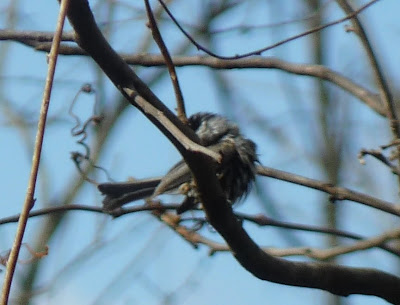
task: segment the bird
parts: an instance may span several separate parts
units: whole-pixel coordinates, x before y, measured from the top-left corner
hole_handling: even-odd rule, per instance
[[[256,173],[256,165],[259,161],[256,151],[256,144],[251,140],[243,136],[237,124],[220,115],[208,112],[200,112],[194,114],[188,118],[188,125],[196,134],[200,140],[200,144],[215,152],[220,153],[225,145],[232,145],[233,149],[229,156],[222,155],[222,161],[217,167],[216,171],[218,180],[225,195],[229,203],[234,204],[247,196],[255,179]],[[162,194],[181,194],[186,196],[177,211],[178,215],[194,208],[201,203],[201,200],[189,167],[183,159],[172,167],[163,177],[159,177],[116,183],[111,182],[98,184],[98,188],[105,197],[103,200],[103,209],[106,211],[112,211],[119,208],[128,203],[142,199],[153,198]]]

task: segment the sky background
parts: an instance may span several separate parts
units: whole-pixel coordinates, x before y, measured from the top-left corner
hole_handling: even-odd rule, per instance
[[[148,213],[131,214],[114,220],[110,217],[86,212],[73,211],[67,215],[49,245],[50,251],[40,271],[40,278],[36,284],[38,291],[45,291],[33,298],[33,304],[305,304],[322,304],[328,294],[319,290],[289,287],[258,280],[240,266],[230,254],[220,252],[210,258],[206,246],[195,249]],[[324,174],[314,161],[315,145],[318,141],[315,100],[315,82],[312,78],[289,75],[279,71],[262,69],[216,71],[199,67],[186,67],[177,69],[189,113],[208,111],[224,114],[238,123],[245,134],[257,143],[260,161],[264,165],[317,179],[326,180]],[[2,62],[0,78],[0,140],[2,144],[0,163],[0,218],[16,214],[21,210],[30,169],[31,153],[47,67],[45,54],[17,43],[1,41],[0,46],[7,56]],[[97,86],[98,72],[95,65],[89,58],[78,56],[60,56],[58,63],[49,116],[51,120],[46,131],[35,210],[55,203],[72,177],[76,176],[76,169],[70,158],[71,151],[83,151],[70,132],[75,122],[68,112],[72,101],[83,84],[92,83],[102,106],[112,107],[120,95],[107,79]],[[141,178],[163,175],[179,158],[179,154],[151,123],[132,107],[128,107],[113,130],[98,164],[107,169],[114,180],[121,181],[130,177]],[[303,18],[306,12],[298,0],[287,0],[264,6],[256,1],[247,1],[219,17],[211,26],[216,30],[241,25],[270,25],[246,32],[229,31],[214,36],[214,47],[221,55],[234,55],[258,49],[305,30],[301,22],[282,23]],[[347,151],[348,172],[342,173],[346,186],[392,202],[398,202],[396,181],[387,169],[369,158],[365,167],[356,160],[360,148],[373,148],[389,142],[391,138],[387,122],[358,101],[338,90],[338,107],[350,107],[352,116],[347,122],[353,140]],[[271,202],[261,202],[255,191],[236,209],[249,214],[272,214],[281,220],[316,225],[324,225],[323,205],[326,195],[312,190],[267,178],[257,178]],[[387,77],[398,83],[400,67],[399,39],[400,27],[398,16],[400,1],[382,0],[363,12],[362,17]],[[344,23],[326,30],[329,46],[326,52],[330,67],[369,87],[373,79],[362,49],[354,34],[345,32]],[[148,35],[142,1],[116,2],[113,13],[111,44],[118,51],[132,52],[145,43]],[[54,31],[59,7],[57,1],[7,1],[0,3],[0,28],[11,28],[7,15],[13,2],[16,7],[15,30]],[[393,217],[354,203],[343,202],[340,220],[340,228],[368,236],[381,233],[394,227],[399,222]],[[326,243],[325,236],[295,231],[289,237],[276,228],[260,228],[247,222],[244,226],[259,245],[279,248],[298,246],[323,247]],[[398,274],[400,266],[393,256],[378,249],[342,256],[338,262],[351,266],[372,267]],[[312,63],[309,37],[291,42],[264,54],[297,63]],[[195,25],[201,21],[202,1],[192,0],[170,6],[173,12],[183,24]],[[100,206],[102,198],[95,186],[87,182],[73,203]],[[175,106],[174,94],[167,76],[151,88],[172,110]],[[161,30],[168,46],[173,49],[186,39],[168,20]],[[12,246],[16,224],[0,225],[0,252],[4,253]],[[81,95],[74,110],[83,120],[91,114],[96,95]],[[31,244],[36,239],[44,217],[29,219],[25,241]],[[388,304],[376,297],[352,296],[345,300],[346,304]],[[325,1],[324,15],[328,21],[343,17],[334,1]],[[235,98],[227,102],[216,84],[216,75],[230,81],[228,89]],[[107,7],[91,0],[98,24],[107,21]],[[146,81],[158,72],[160,68],[138,68],[137,73]],[[19,264],[13,288],[18,289],[18,276],[23,275],[27,265]],[[209,226],[200,232],[215,240],[222,241]],[[257,120],[260,115],[266,120],[268,132],[261,132]],[[27,127],[22,129],[15,118],[20,115],[27,119]],[[99,171],[96,176],[97,181],[106,181],[107,177]],[[192,46],[188,52],[193,55],[203,55]],[[288,135],[292,138],[290,143],[276,139]],[[21,253],[22,258],[30,257],[25,248]],[[177,198],[163,197],[168,202],[175,202]],[[378,183],[368,184],[365,180],[376,182],[375,176],[380,178]],[[153,43],[150,52],[159,53]],[[299,130],[294,119],[302,121]],[[0,283],[5,275],[1,272]]]

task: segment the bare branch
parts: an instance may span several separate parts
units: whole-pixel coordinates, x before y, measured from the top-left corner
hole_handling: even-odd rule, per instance
[[[175,56],[171,59],[173,67],[194,66],[206,66],[215,69],[278,69],[292,74],[316,77],[332,83],[358,98],[377,113],[382,116],[387,116],[387,111],[378,94],[372,92],[339,73],[321,65],[301,64],[297,64],[271,57],[257,57],[229,60],[223,60],[206,56]],[[45,32],[21,32],[13,31],[12,36],[8,31],[0,30],[0,40],[12,39],[33,47],[37,50],[47,52],[50,50],[51,44],[47,42],[43,43],[39,38],[42,37],[48,39],[53,38],[52,34]],[[164,57],[159,55],[143,54],[132,55],[121,53],[119,54],[129,65],[154,66],[166,66]],[[59,54],[68,55],[81,55],[88,56],[87,52],[78,47],[66,45],[60,45]],[[19,40],[15,37],[25,36],[29,38],[25,40]],[[35,37],[39,37],[37,41]]]
[[[387,116],[389,120],[390,126],[393,136],[394,140],[400,140],[400,127],[392,94],[391,93],[389,87],[377,58],[362,24],[356,14],[351,19],[352,24],[356,33],[360,39],[368,58],[376,80],[380,93],[381,99],[386,107],[387,109]],[[350,14],[354,12],[354,10],[348,2],[347,0],[337,0],[337,2],[346,14]],[[400,146],[397,146],[398,153],[400,154]],[[400,183],[400,177],[398,177],[399,181]],[[400,159],[399,162],[400,165]]]
[[[329,194],[336,200],[348,200],[360,203],[382,211],[384,211],[393,215],[400,216],[400,206],[378,199],[368,195],[351,190],[346,188],[334,186],[329,183],[327,183],[286,172],[266,167],[259,166],[257,169],[258,174],[261,175],[274,178],[285,181],[305,186],[325,192]]]
[[[9,298],[11,286],[25,230],[29,215],[29,211],[33,208],[35,202],[34,198],[42,148],[44,137],[44,133],[46,126],[47,116],[54,77],[58,53],[58,48],[60,44],[60,38],[62,34],[65,19],[69,4],[69,0],[63,0],[61,3],[57,22],[56,31],[51,50],[48,59],[49,62],[47,75],[40,112],[34,148],[33,150],[32,163],[26,194],[20,218],[19,218],[17,230],[15,238],[9,257],[7,264],[6,272],[4,280],[0,303],[3,305],[7,305]]]
[[[36,210],[29,213],[30,218],[34,217],[47,215],[57,213],[64,213],[68,211],[84,211],[109,215],[111,214],[106,212],[100,207],[90,206],[86,205],[72,204],[67,205],[55,206]],[[176,210],[181,205],[177,204],[158,204],[154,203],[151,205],[146,204],[144,205],[134,206],[115,211],[110,216],[119,217],[133,213],[144,211],[152,211],[157,210],[161,211],[172,210]],[[20,214],[12,216],[6,217],[0,219],[0,225],[11,223],[15,223],[19,221]]]
[[[359,251],[370,249],[375,247],[379,247],[384,243],[391,240],[399,239],[400,235],[400,229],[396,229],[378,236],[358,242],[348,246],[341,246],[325,249],[320,249],[308,247],[288,248],[281,249],[268,247],[263,247],[262,250],[266,253],[278,257],[305,256],[317,260],[325,261],[337,257],[341,255],[353,253]],[[211,255],[217,252],[232,252],[228,245],[223,244],[212,241],[196,233],[191,236],[190,243],[202,244],[210,248],[210,255]]]
[[[360,7],[360,8],[350,13],[345,17],[329,23],[316,27],[312,29],[299,34],[288,38],[264,48],[254,51],[243,54],[232,56],[222,56],[217,54],[206,48],[200,44],[186,31],[183,28],[170,11],[166,5],[162,0],[158,0],[165,10],[171,19],[179,29],[190,41],[193,44],[200,50],[213,57],[226,60],[239,59],[256,55],[261,55],[262,53],[272,49],[289,42],[322,30],[331,26],[339,24],[352,18],[356,16],[364,10],[373,4],[379,0],[373,0]]]
[[[365,155],[369,155],[375,158],[380,161],[384,164],[391,170],[393,174],[400,176],[400,169],[393,164],[391,162],[382,152],[381,150],[373,149],[363,149],[359,152],[358,157],[361,163],[364,164],[365,160],[363,159]]]
[[[354,253],[354,252],[373,248],[379,246],[388,241],[400,238],[400,228],[396,229],[388,232],[372,238],[360,241],[348,246],[338,246],[330,249],[324,250],[318,250],[311,251],[309,257],[325,260],[333,258],[343,254]]]
[[[325,261],[342,255],[373,248],[376,247],[382,247],[384,243],[394,239],[400,239],[400,228],[396,229],[372,238],[361,240],[347,246],[339,246],[327,249],[319,249],[307,247],[278,249],[276,248],[266,247],[262,248],[265,253],[278,257],[299,256],[303,256],[318,260]],[[183,219],[178,216],[170,213],[166,213],[156,209],[153,213],[155,215],[194,247],[197,248],[200,243],[210,248],[210,256],[218,252],[231,252],[229,245],[218,243],[206,238],[180,224]]]
[[[241,219],[246,220],[254,223],[260,226],[269,226],[288,229],[304,231],[309,232],[313,232],[337,236],[355,240],[365,240],[365,237],[341,230],[330,228],[294,223],[285,222],[276,220],[261,214],[255,215],[248,215],[241,213],[234,213]],[[383,244],[379,244],[376,246],[397,256],[400,256],[400,250],[395,247],[388,245]]]
[[[177,111],[178,117],[183,123],[187,124],[187,118],[185,108],[184,100],[180,86],[177,74],[170,55],[168,50],[163,40],[152,11],[148,0],[145,0],[146,11],[148,16],[150,29],[151,29],[153,37],[159,48],[163,56],[170,75],[171,81],[173,85],[175,96],[177,103]]]
[[[169,139],[181,153],[192,172],[201,197],[204,208],[210,223],[222,236],[229,245],[240,264],[258,278],[282,284],[323,289],[339,295],[362,294],[378,296],[393,303],[400,299],[400,292],[397,288],[400,284],[400,279],[393,275],[373,269],[353,268],[328,264],[289,261],[271,256],[262,251],[247,234],[232,212],[232,208],[226,200],[215,174],[215,162],[206,155],[186,150],[184,146],[160,119],[162,115],[192,140],[196,140],[194,136],[161,102],[118,55],[112,49],[101,34],[95,22],[87,1],[77,0],[71,0],[71,5],[68,13],[68,17],[76,33],[76,39],[81,47],[88,52],[132,104],[144,113]]]
[[[162,221],[180,234],[181,231],[174,229],[184,221],[191,221],[207,223],[206,218],[181,218],[174,214],[167,214],[166,211],[171,210],[176,211],[180,206],[180,204],[162,204],[155,201],[151,201],[143,205],[127,207],[113,212],[111,215],[115,218],[139,212],[150,211]],[[236,212],[235,214],[238,218],[255,223],[260,226],[269,226],[301,231],[314,232],[334,235],[351,239],[365,241],[364,237],[351,233],[335,229],[292,223],[284,222],[272,219],[264,215],[248,215]],[[83,211],[101,214],[110,215],[110,213],[104,211],[101,207],[97,207],[85,205],[73,204],[57,206],[35,210],[29,213],[29,218],[48,215],[56,213],[64,213],[70,211]],[[20,214],[12,216],[6,217],[0,219],[0,225],[18,222]],[[395,255],[400,256],[400,251],[390,246],[382,243],[376,246]],[[193,237],[191,232],[184,232],[185,239],[190,239],[190,243],[204,243],[205,240],[199,241],[199,237]],[[212,252],[218,251],[222,251],[221,245],[213,244]],[[211,242],[207,242],[207,245],[210,246]],[[192,237],[188,238],[189,234]]]
[[[49,42],[51,43],[54,38],[54,32],[27,31],[19,31],[3,29],[0,32],[0,40],[13,40],[22,42],[26,41],[45,42]],[[75,42],[73,33],[62,33],[61,38],[60,36],[60,41],[66,41]]]

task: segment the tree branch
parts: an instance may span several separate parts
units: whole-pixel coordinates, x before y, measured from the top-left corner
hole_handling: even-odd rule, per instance
[[[186,38],[194,45],[200,50],[211,56],[219,59],[228,60],[234,60],[252,56],[257,55],[261,55],[262,53],[300,38],[322,30],[335,25],[339,24],[356,16],[364,10],[378,1],[379,0],[373,0],[360,7],[358,10],[352,11],[346,16],[342,18],[328,23],[324,25],[321,25],[288,38],[263,48],[243,54],[231,56],[225,56],[219,55],[206,48],[200,44],[186,31],[183,28],[174,16],[169,10],[166,4],[162,0],[158,0],[165,10],[168,15],[175,24]]]
[[[180,86],[178,78],[175,67],[173,64],[172,59],[159,31],[155,18],[151,9],[149,1],[145,0],[146,10],[149,22],[149,26],[151,30],[153,37],[159,48],[161,52],[168,70],[173,87],[177,104],[177,113],[178,117],[183,123],[187,124],[187,118],[184,101],[183,95]]]
[[[361,241],[367,241],[364,237],[348,232],[320,227],[279,221],[260,214],[258,215],[249,215],[237,212],[235,214],[239,219],[251,222],[261,226],[269,226],[287,229],[321,233],[324,234],[329,234],[350,239]],[[171,210],[176,211],[180,206],[180,204],[162,204],[155,202],[151,202],[151,204],[137,205],[124,208],[113,212],[111,215],[116,218],[134,213],[146,211],[150,211],[162,221],[180,234],[180,230],[175,230],[174,228],[185,221],[192,221],[206,223],[208,219],[202,218],[182,218],[172,214],[166,214],[166,211]],[[99,214],[109,215],[111,213],[106,212],[100,207],[76,204],[70,204],[66,205],[54,206],[46,208],[40,209],[30,212],[28,217],[31,218],[53,214],[64,213],[70,211],[82,211],[91,212]],[[376,243],[376,247],[400,257],[400,250],[383,243]],[[227,246],[210,242],[205,243],[205,239],[200,242],[210,247],[211,252],[223,251],[227,251]],[[20,214],[7,217],[0,218],[0,225],[19,222]],[[289,250],[284,253],[298,253],[310,248],[295,248],[300,250]],[[189,243],[193,244],[200,238],[191,236]],[[281,254],[277,256],[287,256],[281,253],[285,250],[279,250]],[[295,255],[306,255],[302,252]],[[188,233],[184,235],[187,236],[192,233]],[[267,252],[271,254],[270,249]]]
[[[387,116],[390,121],[390,126],[395,139],[400,139],[400,126],[398,122],[396,111],[393,99],[389,87],[379,63],[367,35],[361,22],[355,13],[351,19],[355,32],[360,39],[371,65],[372,70],[373,70],[378,87],[380,91],[381,100],[383,101],[387,108]],[[347,0],[337,0],[337,2],[346,14],[353,14],[355,11],[348,2]]]
[[[210,223],[222,236],[226,240],[239,263],[251,273],[261,279],[288,285],[323,289],[339,295],[362,294],[378,296],[394,303],[400,299],[400,292],[397,288],[400,284],[400,279],[390,274],[372,269],[346,267],[329,264],[294,262],[274,257],[263,252],[246,233],[237,219],[233,214],[231,205],[228,204],[215,175],[215,161],[203,153],[188,150],[167,127],[158,115],[163,114],[168,121],[179,129],[192,140],[196,140],[192,133],[175,117],[112,49],[101,34],[95,23],[94,19],[87,2],[83,0],[71,0],[71,5],[68,13],[68,17],[76,33],[76,39],[80,46],[88,52],[110,78],[116,86],[130,102],[147,116],[170,140],[180,152],[193,173],[202,201],[206,213]],[[136,103],[140,100],[140,104]]]
[[[338,187],[331,184],[286,172],[267,167],[260,166],[256,169],[259,175],[270,177],[308,187],[325,192],[331,195],[333,200],[348,200],[360,203],[382,211],[384,211],[393,215],[400,216],[400,207],[396,205],[377,198],[342,187]]]
[[[28,184],[20,218],[19,219],[15,239],[8,259],[4,281],[2,289],[0,304],[4,305],[8,304],[12,281],[21,246],[30,212],[35,203],[34,197],[42,150],[49,106],[57,60],[58,54],[58,50],[63,29],[67,10],[68,10],[69,0],[63,0],[60,5],[60,10],[58,16],[56,28],[55,37],[52,43],[51,50],[48,59],[48,68],[45,86],[43,94],[37,128],[36,134],[36,138],[33,150],[31,170],[29,177]]]
[[[195,66],[204,66],[216,69],[278,69],[292,74],[315,77],[329,82],[336,85],[359,99],[381,116],[387,116],[387,111],[378,94],[372,92],[348,78],[333,70],[321,65],[303,64],[292,63],[272,57],[255,57],[231,60],[223,60],[207,56],[173,56],[172,60],[174,67]],[[0,40],[12,40],[17,41],[34,48],[39,51],[49,52],[51,44],[52,34],[47,32],[24,32],[0,30]],[[135,55],[120,53],[119,56],[123,58],[125,62],[131,65],[137,65],[149,67],[162,66],[166,65],[164,57],[160,55],[144,54],[139,54]],[[64,44],[60,46],[59,54],[66,55],[81,55],[88,56],[88,53],[81,48]],[[71,41],[71,35],[69,34],[64,37],[65,41]],[[25,37],[25,39],[20,39],[20,37]]]

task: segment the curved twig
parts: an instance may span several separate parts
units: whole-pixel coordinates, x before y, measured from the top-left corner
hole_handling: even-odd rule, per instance
[[[299,34],[288,38],[271,45],[267,47],[243,54],[232,56],[222,56],[217,54],[206,48],[200,44],[186,31],[183,28],[174,16],[169,10],[166,4],[162,0],[158,0],[165,10],[171,19],[179,29],[193,45],[195,45],[199,51],[200,50],[213,57],[226,60],[239,59],[248,57],[256,55],[261,55],[262,53],[294,40],[301,38],[324,29],[341,23],[355,17],[361,12],[379,0],[373,0],[360,7],[358,10],[353,11],[343,18],[328,23],[324,25],[318,26],[312,29]]]

